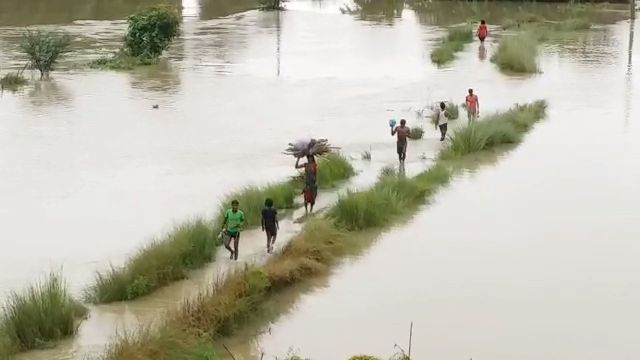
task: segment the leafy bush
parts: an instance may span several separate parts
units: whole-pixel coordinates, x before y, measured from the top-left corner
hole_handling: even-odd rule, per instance
[[[417,140],[422,138],[424,134],[424,129],[421,127],[416,127],[411,129],[411,135],[410,139]]]
[[[538,43],[531,35],[522,34],[514,36],[507,36],[502,39],[495,54],[491,57],[491,61],[495,63],[501,70],[516,73],[534,73],[538,72],[538,66],[536,60]]]
[[[68,47],[70,44],[70,39],[68,35],[62,34],[55,32],[38,30],[34,31],[28,30],[23,35],[22,41],[20,45],[21,49],[28,55],[29,60],[29,64],[32,68],[37,69],[40,73],[41,78],[47,77],[50,72],[54,70],[54,66],[60,55],[68,51]]]
[[[3,313],[0,317],[0,334],[3,338],[0,342],[0,357],[14,352],[43,347],[49,342],[59,340],[76,333],[78,320],[86,316],[88,310],[69,295],[66,285],[59,274],[50,274],[45,281],[29,287],[22,293],[11,293],[6,304],[3,308]]]
[[[153,7],[128,17],[128,29],[125,38],[125,49],[128,55],[135,57],[154,58],[160,56],[178,34],[180,25],[180,17],[177,11],[173,8],[161,6]]]

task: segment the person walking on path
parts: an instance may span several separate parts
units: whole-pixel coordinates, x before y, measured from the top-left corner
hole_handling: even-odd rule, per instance
[[[222,225],[225,236],[224,246],[230,253],[230,259],[234,260],[238,260],[239,250],[239,244],[240,232],[245,221],[245,216],[243,211],[239,210],[239,204],[238,200],[232,200],[232,208],[227,210]],[[230,247],[230,243],[233,238],[233,248]]]
[[[400,125],[395,127],[391,129],[391,136],[397,135],[397,151],[400,163],[404,163],[406,158],[407,144],[407,140],[411,135],[410,128],[406,124],[406,120],[401,118]]]
[[[449,116],[447,111],[446,110],[446,105],[443,101],[440,104],[440,110],[438,111],[436,125],[436,129],[439,128],[441,133],[441,137],[440,140],[441,142],[445,140],[446,132],[447,134],[448,122],[448,118]]]
[[[481,20],[480,24],[477,30],[477,35],[481,43],[484,43],[485,40],[488,35],[488,28],[486,24],[485,20]]]
[[[304,169],[305,175],[304,177],[305,181],[305,186],[303,190],[305,214],[310,214],[308,213],[313,211],[318,190],[317,179],[318,166],[313,155],[307,155],[307,163],[303,164],[299,164],[300,158],[297,158],[295,166],[296,169]]]
[[[468,125],[476,121],[478,117],[479,113],[479,100],[477,96],[473,93],[473,89],[469,89],[465,101],[468,118]]]
[[[279,224],[277,215],[277,211],[274,207],[274,203],[272,199],[268,198],[265,201],[265,206],[262,212],[262,230],[266,233],[267,239],[267,253],[273,253],[273,245],[276,241],[277,233],[279,229]]]

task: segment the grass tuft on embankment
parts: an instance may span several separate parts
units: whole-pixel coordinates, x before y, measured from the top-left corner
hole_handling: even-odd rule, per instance
[[[442,39],[442,40],[438,47],[433,50],[430,56],[433,63],[439,66],[451,61],[455,58],[456,53],[463,50],[465,44],[471,42],[473,38],[472,28],[467,25],[462,25],[448,28],[448,32],[446,37]]]
[[[517,143],[521,141],[522,133],[528,130],[536,122],[544,116],[547,106],[545,101],[537,101],[531,104],[517,105],[508,111],[492,115],[483,121],[477,122],[469,126],[458,129],[451,135],[449,144],[440,152],[439,157],[442,159],[452,159],[459,158],[472,153],[488,150],[497,146]]]
[[[188,271],[198,268],[211,261],[216,252],[215,235],[210,226],[203,220],[199,219],[182,224],[171,231],[165,236],[146,245],[123,266],[118,268],[114,267],[105,272],[96,273],[95,283],[84,292],[86,300],[95,303],[105,303],[129,300],[144,296],[172,282],[186,278]]]
[[[526,34],[511,36],[507,36],[502,39],[495,54],[491,57],[491,61],[495,63],[502,71],[512,73],[535,73],[539,71],[536,58],[538,50],[538,44],[536,40],[533,36]]]
[[[271,257],[264,266],[247,266],[212,285],[210,289],[193,300],[188,300],[156,329],[122,336],[106,350],[100,360],[167,360],[181,358],[190,350],[190,345],[230,335],[264,310],[269,299],[279,292],[316,275],[327,274],[333,264],[365,247],[374,239],[380,228],[401,222],[405,219],[450,179],[452,169],[457,169],[458,160],[466,159],[463,152],[454,157],[441,156],[432,168],[412,178],[401,177],[391,172],[382,175],[372,189],[359,192],[352,192],[341,198],[338,203],[326,216],[312,219],[305,223],[302,232],[295,236],[282,250]],[[543,100],[532,104],[516,106],[507,112],[496,114],[484,120],[488,127],[509,125],[510,129],[522,134],[545,115],[546,104]],[[476,147],[477,151],[489,150],[501,142],[496,140],[491,146]],[[443,152],[452,152],[448,146]]]
[[[88,312],[87,308],[72,298],[62,277],[58,274],[50,274],[46,280],[28,287],[23,293],[11,293],[2,309],[0,317],[0,358],[7,358],[12,354],[22,351],[46,347],[51,343],[75,334],[80,320],[84,318]]]

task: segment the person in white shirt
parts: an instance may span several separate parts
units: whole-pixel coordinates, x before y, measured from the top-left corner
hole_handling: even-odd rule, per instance
[[[446,106],[444,102],[441,102],[437,117],[436,128],[440,128],[441,136],[440,141],[444,141],[445,139],[446,134],[448,125],[448,116],[449,116],[446,110]]]

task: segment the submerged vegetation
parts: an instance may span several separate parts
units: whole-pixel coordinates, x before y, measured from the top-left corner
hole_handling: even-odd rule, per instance
[[[423,138],[425,130],[421,127],[415,127],[411,129],[411,132],[410,139],[414,140],[418,140]]]
[[[65,34],[51,31],[35,30],[27,30],[23,35],[20,47],[23,52],[28,56],[30,67],[39,71],[41,79],[49,76],[50,72],[54,70],[54,67],[59,57],[67,51],[70,44],[70,37]]]
[[[178,226],[162,238],[150,243],[138,251],[124,266],[97,273],[94,284],[85,292],[86,300],[95,303],[105,303],[135,299],[148,294],[172,282],[186,278],[189,270],[199,268],[211,261],[217,249],[212,228],[202,220],[195,220]]]
[[[500,42],[497,50],[490,59],[503,71],[515,73],[535,73],[539,71],[536,58],[538,50],[538,44],[535,38],[528,34],[521,34],[513,36],[505,36]]]
[[[138,66],[151,65],[157,63],[158,59],[169,46],[173,39],[178,35],[180,27],[180,15],[176,9],[168,6],[155,6],[128,17],[128,28],[124,40],[124,44],[121,50],[115,54],[95,60],[90,64],[92,67],[119,70],[117,69],[125,70],[134,68]]]
[[[217,282],[195,299],[187,301],[154,330],[143,329],[138,332],[121,335],[99,359],[110,360],[137,359],[141,360],[185,358],[203,341],[230,335],[265,308],[267,301],[278,292],[313,276],[327,273],[332,265],[348,255],[356,253],[375,238],[375,230],[402,220],[450,180],[451,175],[458,167],[458,161],[471,152],[456,152],[446,147],[444,152],[460,156],[442,155],[433,167],[412,178],[397,177],[391,172],[381,176],[372,189],[359,192],[351,192],[344,196],[326,216],[313,219],[304,224],[303,230],[263,266],[247,266]],[[520,135],[544,116],[546,105],[543,100],[532,104],[516,106],[505,113],[495,115],[486,121],[490,128],[506,122]],[[482,151],[500,145],[500,140],[475,149]],[[454,134],[452,141],[460,135]]]
[[[12,90],[10,91],[15,91],[24,85],[28,84],[28,80],[23,76],[21,71],[13,72],[5,74],[0,80],[0,89],[4,90],[5,89]]]
[[[472,28],[467,25],[449,27],[447,35],[442,41],[438,47],[432,51],[431,56],[432,62],[438,65],[442,65],[453,60],[455,58],[455,54],[463,49],[465,44],[471,42],[473,38]]]
[[[268,11],[285,10],[284,3],[288,0],[258,0],[259,7],[261,10]]]
[[[453,159],[462,157],[466,155],[490,149],[502,145],[518,143],[521,139],[523,133],[530,129],[539,119],[543,117],[546,111],[546,102],[542,101],[538,101],[531,104],[522,105],[518,105],[508,111],[491,115],[486,119],[463,128],[457,129],[450,137],[450,141],[447,147],[444,148],[439,155],[441,159]]]
[[[214,259],[217,247],[215,236],[221,225],[224,212],[230,205],[232,199],[238,200],[246,218],[245,229],[260,226],[261,212],[266,198],[271,198],[278,209],[291,209],[295,206],[294,199],[301,189],[301,185],[295,179],[271,185],[245,188],[233,194],[221,205],[219,214],[213,221],[213,226],[202,219],[196,220],[180,225],[163,237],[150,243],[141,249],[121,267],[115,268],[96,274],[95,283],[84,292],[86,300],[95,303],[105,303],[130,300],[147,295],[164,286],[187,277],[190,270],[200,268]],[[345,180],[354,174],[353,168],[343,156],[334,154],[320,160],[319,182],[324,181],[328,187],[334,186],[340,181]]]
[[[59,274],[50,274],[45,281],[28,287],[24,292],[10,294],[0,316],[0,358],[5,358],[12,354],[22,351],[45,347],[50,343],[75,334],[79,323],[87,314],[88,310],[81,304],[69,295],[66,285]]]

